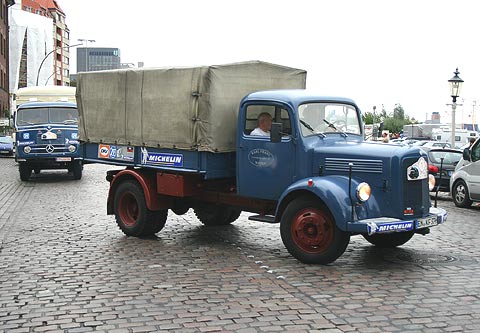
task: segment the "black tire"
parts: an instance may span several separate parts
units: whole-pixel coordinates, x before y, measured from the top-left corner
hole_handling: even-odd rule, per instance
[[[83,163],[82,165],[81,161],[75,161],[74,160],[72,169],[73,177],[76,180],[80,180],[82,177],[83,167]]]
[[[393,248],[402,245],[406,243],[413,237],[414,233],[413,231],[409,232],[401,232],[385,234],[363,235],[366,240],[372,244],[378,247],[385,248]]]
[[[169,208],[177,215],[182,215],[186,214],[189,210],[190,209],[190,205],[184,200],[182,200],[178,199],[180,200],[175,200],[173,207]]]
[[[454,185],[452,189],[452,198],[454,203],[457,207],[466,208],[470,207],[472,204],[472,200],[470,200],[468,187],[467,187],[466,183],[462,180],[457,180]]]
[[[115,192],[114,199],[114,211],[117,224],[122,231],[128,236],[147,236],[152,235],[162,230],[166,222],[168,210],[154,211],[149,210],[146,206],[145,196],[142,187],[135,180],[127,180],[120,184]]]
[[[21,162],[19,164],[19,169],[20,179],[23,181],[28,181],[30,177],[33,169],[26,164],[27,163]]]
[[[222,205],[219,205],[203,203],[195,206],[194,212],[198,219],[205,225],[209,226],[213,226],[228,225],[235,221],[239,216],[241,212],[240,210],[230,207]]]
[[[349,243],[350,235],[338,228],[334,219],[330,212],[316,199],[303,197],[296,199],[288,204],[281,218],[280,228],[282,240],[289,253],[294,257],[300,261],[307,264],[328,264],[334,261],[344,253]]]

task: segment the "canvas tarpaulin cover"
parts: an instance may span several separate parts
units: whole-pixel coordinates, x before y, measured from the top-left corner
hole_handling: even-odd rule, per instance
[[[79,129],[80,141],[139,146],[182,149],[216,152],[226,152],[235,150],[238,111],[241,99],[246,95],[255,91],[270,89],[305,88],[306,80],[306,71],[258,61],[252,61],[225,65],[182,68],[133,69],[79,73],[77,87],[77,103],[79,111]]]

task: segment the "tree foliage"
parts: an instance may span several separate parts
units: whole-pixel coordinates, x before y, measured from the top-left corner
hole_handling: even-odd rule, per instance
[[[418,123],[415,118],[405,115],[405,111],[400,104],[396,104],[392,112],[388,113],[384,106],[382,104],[382,110],[378,113],[374,115],[372,112],[367,112],[363,113],[362,118],[364,124],[378,124],[383,121],[383,130],[388,130],[389,132],[398,133],[402,131],[404,125],[410,124],[414,124]]]

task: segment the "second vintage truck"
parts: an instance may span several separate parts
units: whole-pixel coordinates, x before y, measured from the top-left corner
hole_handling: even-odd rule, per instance
[[[317,95],[305,89],[306,71],[255,61],[228,65],[185,68],[146,69],[80,73],[77,88],[77,102],[80,117],[79,132],[83,145],[84,161],[125,166],[122,170],[112,170],[106,173],[110,186],[106,213],[115,215],[117,224],[126,235],[143,236],[158,233],[167,221],[168,210],[180,215],[192,208],[197,217],[204,225],[227,225],[235,221],[242,211],[251,212],[250,220],[280,224],[281,239],[292,256],[305,263],[330,264],[344,253],[352,235],[361,235],[375,246],[394,247],[406,243],[416,234],[427,235],[431,228],[446,221],[446,210],[431,207],[429,192],[435,181],[428,175],[426,154],[417,148],[365,142],[360,110],[352,99]],[[273,121],[269,136],[250,135],[258,124],[258,115],[268,113]]]

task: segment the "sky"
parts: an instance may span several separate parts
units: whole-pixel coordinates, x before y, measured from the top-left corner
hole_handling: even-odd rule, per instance
[[[56,0],[66,15],[66,22],[70,30],[71,45],[78,43],[77,38],[96,40],[87,46],[104,47],[116,47],[120,49],[122,64],[144,62],[145,67],[174,67],[223,64],[242,61],[259,60],[307,70],[307,88],[320,94],[347,97],[356,101],[362,112],[372,112],[375,105],[377,112],[383,108],[391,113],[397,103],[403,107],[406,114],[421,121],[431,117],[431,112],[439,112],[443,122],[451,122],[451,100],[448,81],[457,67],[464,82],[457,108],[457,122],[471,122],[473,113],[477,123],[480,118],[480,43],[478,37],[480,18],[480,3],[473,0],[446,1],[442,0],[410,0],[396,1],[374,0],[197,0],[143,0],[129,1],[107,0]],[[76,73],[76,52],[72,51],[71,72]]]

